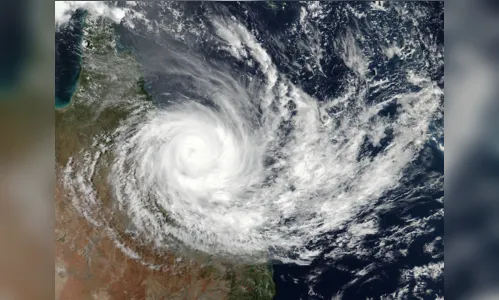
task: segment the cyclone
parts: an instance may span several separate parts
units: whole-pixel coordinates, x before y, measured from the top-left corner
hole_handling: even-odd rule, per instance
[[[146,244],[162,249],[184,247],[214,255],[231,256],[248,259],[289,261],[307,263],[321,251],[306,246],[311,242],[317,241],[325,234],[355,222],[357,214],[376,205],[383,193],[399,184],[405,170],[428,138],[428,128],[440,106],[438,98],[444,93],[434,82],[422,80],[415,82],[419,89],[396,94],[376,103],[363,102],[367,85],[381,85],[367,74],[367,60],[350,32],[337,38],[336,47],[352,73],[345,80],[347,86],[341,95],[322,101],[307,93],[277,68],[270,56],[250,31],[241,24],[228,18],[215,18],[211,23],[216,33],[216,39],[235,60],[250,59],[256,63],[258,74],[251,77],[243,72],[235,72],[225,65],[207,61],[194,53],[165,53],[173,63],[156,65],[161,72],[189,83],[188,91],[170,95],[166,104],[136,106],[132,115],[122,122],[97,154],[86,155],[87,167],[77,168],[71,160],[66,169],[67,190],[86,191],[86,198],[75,198],[76,206],[97,223],[102,224],[95,215],[101,202],[90,184],[96,162],[104,152],[112,154],[108,183],[116,205],[128,218],[127,226]],[[365,155],[366,144],[379,150],[376,154]],[[397,117],[385,113],[389,106],[397,106]]]

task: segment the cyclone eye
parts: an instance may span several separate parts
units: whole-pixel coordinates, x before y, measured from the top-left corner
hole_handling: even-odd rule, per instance
[[[318,13],[318,9],[327,2],[296,3],[298,15],[289,14],[289,23],[279,25],[283,33],[267,35],[254,20],[213,12],[204,16],[205,8],[190,13],[203,15],[201,23],[169,27],[164,24],[154,34],[141,32],[161,23],[152,22],[128,29],[150,43],[140,49],[151,56],[139,54],[122,57],[113,52],[105,59],[113,59],[115,73],[109,78],[99,73],[96,77],[109,79],[109,86],[117,87],[120,80],[135,80],[113,94],[106,84],[88,84],[80,89],[84,100],[98,102],[93,93],[101,92],[111,99],[109,106],[95,106],[101,119],[112,118],[112,125],[101,126],[107,131],[94,130],[84,133],[91,137],[84,149],[78,149],[64,167],[63,180],[72,200],[84,216],[100,224],[108,224],[110,207],[119,211],[125,231],[156,250],[180,248],[216,255],[262,261],[273,260],[307,264],[331,248],[349,251],[361,244],[339,241],[332,246],[322,240],[330,235],[353,236],[371,235],[378,230],[375,214],[396,202],[391,199],[388,205],[379,205],[385,195],[405,183],[408,170],[418,159],[434,127],[434,116],[442,114],[440,105],[443,91],[434,83],[430,71],[418,73],[421,66],[408,63],[405,59],[410,56],[429,57],[417,52],[412,42],[399,46],[371,44],[389,28],[372,23],[376,35],[371,36],[357,27],[350,28],[350,21],[327,25],[335,30],[324,30],[323,23],[347,13],[345,20],[356,18],[372,22],[370,5],[361,14],[355,11],[364,8],[345,5],[348,9]],[[91,53],[85,70],[96,72],[106,49],[116,46],[107,44]],[[401,18],[400,11],[377,4],[380,25],[391,12]],[[274,11],[277,25],[288,8],[283,6]],[[381,42],[405,40],[393,36],[407,31],[392,32]],[[80,142],[80,136],[66,139],[64,128],[60,140]],[[135,79],[147,73],[153,83]],[[132,60],[130,70],[119,64]],[[148,14],[141,14],[134,22],[141,22]],[[97,26],[88,32],[91,36],[101,27]],[[386,73],[399,68],[397,76]],[[78,111],[72,120],[86,114]],[[184,13],[175,13],[175,17],[184,18]],[[149,94],[146,88],[151,86],[155,90]],[[437,61],[423,65],[437,66]],[[119,26],[128,26],[133,23],[124,22]],[[133,44],[136,39],[123,39]]]

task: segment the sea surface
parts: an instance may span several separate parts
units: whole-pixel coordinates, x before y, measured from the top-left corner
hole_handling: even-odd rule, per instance
[[[363,209],[356,211],[351,224],[340,226],[309,241],[304,248],[315,254],[312,260],[305,264],[276,260],[271,262],[277,294],[274,299],[435,299],[443,296],[443,177],[444,173],[443,96],[444,80],[443,47],[443,2],[412,2],[381,4],[372,2],[352,3],[247,2],[203,3],[164,3],[133,6],[147,22],[136,21],[133,27],[122,24],[116,27],[117,44],[131,50],[142,66],[147,89],[158,108],[185,98],[195,98],[204,105],[211,106],[210,95],[200,93],[188,77],[178,77],[167,71],[168,66],[181,65],[181,53],[192,53],[213,64],[223,65],[235,74],[245,74],[255,80],[262,80],[267,76],[257,64],[238,57],[247,53],[239,49],[254,49],[254,45],[229,45],[222,48],[209,21],[213,14],[235,19],[255,36],[262,49],[268,54],[279,73],[319,103],[328,103],[343,97],[374,107],[382,106],[378,117],[396,121],[406,104],[396,96],[416,95],[431,87],[435,89],[435,100],[443,113],[429,122],[428,138],[403,170],[399,184],[386,190]],[[76,88],[81,67],[81,46],[84,11],[74,14],[70,26],[56,33],[56,108],[62,108],[69,104]],[[366,137],[356,160],[371,159],[374,165],[396,138],[393,130],[387,129],[376,143]],[[352,108],[345,104],[344,108],[332,105],[328,112],[332,117]],[[282,124],[283,136],[291,134],[294,127]],[[372,180],[382,177],[384,173],[374,173]],[[296,108],[296,103],[289,102],[290,111]],[[354,188],[345,186],[345,193]],[[151,34],[151,27],[158,30]],[[352,47],[351,40],[358,46]]]
[[[81,70],[83,33],[85,24],[85,18],[86,12],[83,10],[77,10],[72,14],[69,22],[56,30],[55,35],[56,54],[55,55],[55,107],[58,109],[63,108],[70,104],[72,97],[78,86],[78,82]]]

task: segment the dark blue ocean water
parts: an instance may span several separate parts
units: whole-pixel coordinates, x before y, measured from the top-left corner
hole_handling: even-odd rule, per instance
[[[56,51],[55,56],[55,108],[63,108],[70,104],[73,95],[77,88],[79,76],[81,71],[83,30],[84,30],[86,12],[82,10],[77,10],[72,14],[69,22],[55,32],[55,47]]]
[[[406,251],[406,255],[400,255],[388,260],[376,253],[364,255],[346,255],[338,259],[332,259],[328,254],[334,251],[329,243],[344,233],[340,230],[326,234],[320,239],[306,246],[311,249],[321,249],[322,253],[308,266],[277,263],[272,264],[277,293],[274,299],[283,300],[306,299],[328,299],[341,294],[343,299],[379,299],[382,295],[393,294],[400,290],[402,271],[413,268],[443,261],[443,243],[435,243],[434,257],[424,251],[424,246],[443,236],[443,218],[431,218],[435,212],[443,208],[443,203],[435,200],[443,198],[443,186],[431,187],[436,178],[443,175],[443,153],[436,142],[443,143],[443,135],[436,135],[435,140],[430,140],[406,169],[402,184],[395,189],[386,191],[383,196],[376,200],[380,205],[389,200],[396,204],[388,211],[362,211],[356,218],[361,220],[375,214],[380,228],[377,233],[368,235],[361,242],[364,248],[373,248],[376,243],[397,228],[407,226],[407,219],[425,220],[426,232],[420,232],[408,242],[386,246]],[[317,24],[317,28],[325,38],[333,41],[353,27],[359,28],[365,39],[360,44],[371,55],[368,70],[376,80],[387,79],[395,84],[381,91],[369,88],[363,100],[369,103],[379,103],[388,96],[409,92],[417,92],[420,88],[405,82],[405,69],[425,69],[431,79],[443,88],[444,66],[434,56],[434,50],[428,48],[424,40],[429,37],[438,45],[443,45],[443,2],[415,2],[403,4],[408,13],[417,14],[424,11],[419,21],[418,32],[414,32],[414,24],[402,22],[395,13],[366,20],[380,27],[374,29],[359,25],[359,20],[348,13],[352,8],[360,12],[369,10],[369,3],[329,3],[332,13]],[[302,63],[305,58],[303,50],[295,46],[303,39],[302,33],[283,35],[300,15],[301,3],[291,2],[274,9],[265,2],[243,3],[182,3],[171,4],[183,10],[184,27],[193,28],[209,14],[233,15],[251,31],[266,33],[258,37],[258,41],[271,57],[278,70],[308,94],[323,102],[345,92],[344,78],[351,72],[331,43],[324,45],[325,54],[321,59],[323,74],[309,70],[296,68],[292,62]],[[174,56],[165,54],[185,51],[200,53],[206,60],[224,64],[234,71],[259,76],[257,68],[242,63],[219,49],[207,38],[186,34],[182,43],[167,33],[156,37],[160,43],[145,35],[136,35],[123,25],[115,28],[119,45],[132,50],[143,67],[148,89],[157,105],[163,105],[170,98],[197,92],[190,84],[189,78],[175,78],[157,69],[158,58],[165,65],[179,63]],[[70,102],[80,70],[81,54],[75,46],[81,42],[81,27],[77,26],[68,31],[60,33],[56,69],[57,105],[63,106]],[[410,37],[419,49],[413,60],[402,60],[396,56],[387,62],[379,49],[380,37],[374,33],[387,28],[386,36],[395,41]],[[423,298],[434,299],[436,295],[443,295],[443,275],[435,279],[423,277],[418,281],[409,281],[407,289],[411,290],[422,281],[430,292]],[[362,151],[363,155],[373,157],[386,148],[390,141],[390,132],[376,147],[366,141]],[[166,12],[154,8],[143,12],[148,19],[170,18]],[[380,113],[393,117],[397,115],[398,103],[388,106]],[[443,118],[433,122],[431,130],[436,132],[443,128]],[[366,276],[359,275],[364,268],[370,270]],[[200,99],[209,103],[209,94],[205,99]],[[211,28],[205,28],[207,37]],[[76,17],[74,23],[81,26]],[[408,299],[416,298],[409,293]],[[141,30],[138,24],[135,30]]]
[[[442,257],[433,258],[423,251],[424,245],[431,242],[437,237],[443,237],[444,221],[442,217],[441,219],[428,221],[427,227],[435,229],[412,240],[410,245],[399,245],[408,249],[407,255],[401,256],[389,263],[373,255],[360,257],[353,255],[344,257],[340,260],[333,260],[324,256],[331,250],[326,247],[324,253],[309,266],[302,266],[282,264],[274,264],[274,278],[277,288],[277,293],[274,299],[330,299],[341,292],[343,299],[378,299],[384,295],[393,293],[401,289],[400,282],[402,270],[441,261]],[[409,179],[404,187],[387,192],[384,198],[379,199],[380,204],[387,198],[393,199],[402,198],[404,204],[378,216],[380,221],[381,230],[376,234],[366,237],[362,243],[367,247],[374,246],[375,242],[383,237],[383,233],[390,228],[406,225],[404,219],[409,216],[423,219],[430,216],[435,210],[441,209],[444,205],[434,200],[443,197],[443,190],[414,191],[416,187],[430,181],[428,174],[438,173],[443,174],[444,163],[442,151],[433,145],[428,144],[414,164],[414,169],[407,171]],[[434,299],[436,295],[443,295],[444,282],[442,276],[436,280],[425,279],[425,285],[432,292],[424,299]],[[355,272],[372,265],[377,266],[365,277],[355,276]],[[324,243],[333,239],[342,232],[332,232],[320,242]],[[436,252],[443,253],[443,244],[437,246]],[[321,274],[312,281],[309,280],[311,274]],[[411,282],[408,288],[413,289],[418,282]],[[413,198],[413,205],[407,206],[407,202]],[[312,284],[315,295],[309,295]],[[415,296],[408,299],[417,299]]]

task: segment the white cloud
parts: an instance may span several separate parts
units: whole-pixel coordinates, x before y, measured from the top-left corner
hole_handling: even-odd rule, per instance
[[[121,22],[121,21],[125,16],[128,10],[127,8],[121,8],[109,6],[107,3],[95,1],[55,1],[55,21],[56,27],[60,26],[69,21],[72,12],[80,8],[87,10],[91,14],[95,16],[101,16],[106,17],[117,23]]]

